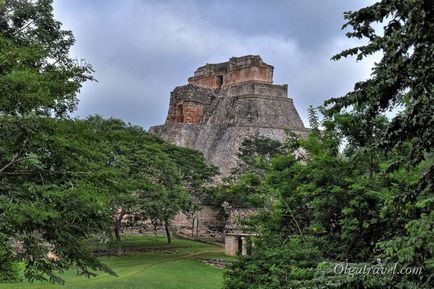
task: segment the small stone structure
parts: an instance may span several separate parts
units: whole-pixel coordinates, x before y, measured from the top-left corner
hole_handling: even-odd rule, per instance
[[[246,243],[250,235],[246,234],[237,234],[235,235],[230,233],[226,233],[228,234],[225,234],[225,255],[230,256],[235,256],[238,254],[244,255],[248,255]]]
[[[234,256],[238,254],[243,255],[248,255],[248,242],[252,243],[251,237],[257,235],[254,231],[253,233],[250,228],[243,223],[251,216],[259,211],[255,208],[238,208],[236,209],[231,209],[225,226],[225,255]]]
[[[219,88],[224,85],[239,84],[253,81],[259,83],[271,84],[273,77],[273,66],[264,63],[259,56],[248,55],[243,57],[233,57],[227,62],[215,64],[207,64],[204,66],[200,67],[195,71],[194,76],[189,78],[188,82],[195,85],[210,88]]]

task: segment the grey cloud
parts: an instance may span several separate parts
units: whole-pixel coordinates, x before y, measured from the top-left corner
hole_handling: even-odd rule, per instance
[[[344,48],[355,44],[347,40],[340,28],[343,23],[342,12],[370,4],[363,1],[356,6],[355,2],[339,0],[329,1],[276,1],[242,0],[234,1],[140,1],[136,0],[118,1],[57,1],[55,3],[55,14],[67,29],[72,29],[78,42],[71,53],[79,58],[84,57],[95,67],[95,75],[99,82],[85,84],[79,96],[80,104],[76,115],[83,116],[96,113],[121,118],[127,121],[147,127],[163,122],[167,112],[170,91],[176,86],[184,84],[198,66],[208,63],[226,61],[229,57],[250,54],[260,54],[266,62],[275,66],[275,83],[289,83],[289,96],[293,98],[305,123],[308,104],[319,105],[327,98],[340,95],[351,89],[355,81],[368,76],[370,63],[357,64],[353,61],[331,62],[330,57]]]

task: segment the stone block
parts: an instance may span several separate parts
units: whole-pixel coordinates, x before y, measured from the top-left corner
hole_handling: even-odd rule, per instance
[[[230,256],[236,256],[238,253],[239,237],[235,236],[227,235],[225,237],[225,255]]]

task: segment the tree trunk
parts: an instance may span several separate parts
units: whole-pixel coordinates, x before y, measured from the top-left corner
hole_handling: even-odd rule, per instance
[[[115,236],[117,245],[117,255],[121,256],[123,252],[122,251],[121,239],[120,234],[120,230],[118,226],[115,226],[114,231]]]
[[[115,237],[117,245],[117,255],[122,255],[123,253],[121,241],[120,232],[122,223],[122,219],[125,214],[125,213],[122,209],[119,213],[119,214],[115,221],[114,230]]]
[[[171,234],[169,228],[169,224],[167,220],[165,220],[164,223],[164,225],[166,233],[168,244],[171,244]]]

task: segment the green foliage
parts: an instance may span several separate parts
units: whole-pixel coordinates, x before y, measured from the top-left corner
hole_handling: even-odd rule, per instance
[[[84,62],[80,64],[77,60],[70,57],[69,50],[75,41],[71,31],[61,29],[61,23],[53,18],[52,0],[25,1],[5,0],[0,3],[0,113],[11,115],[25,115],[31,113],[39,115],[51,115],[64,116],[75,109],[77,104],[76,94],[84,81],[94,79],[91,75],[92,67]]]
[[[313,133],[306,139],[290,138],[286,144],[288,152],[273,157],[269,169],[258,185],[265,197],[265,212],[250,221],[260,236],[253,249],[253,256],[243,259],[236,263],[227,277],[228,288],[251,288],[311,288],[316,285],[320,288],[327,288],[328,284],[338,288],[362,288],[376,282],[383,285],[400,284],[403,276],[364,276],[351,279],[317,267],[320,263],[316,262],[294,282],[288,283],[291,279],[290,262],[284,258],[274,259],[269,257],[274,253],[282,257],[286,242],[278,240],[290,240],[297,238],[308,243],[310,248],[318,251],[318,260],[307,257],[303,261],[325,260],[340,261],[349,260],[354,263],[371,262],[378,258],[392,266],[397,261],[400,267],[423,267],[428,273],[432,251],[423,249],[432,247],[430,220],[425,214],[423,225],[417,222],[406,225],[407,221],[423,212],[429,213],[427,209],[431,203],[425,197],[421,197],[422,202],[409,202],[408,197],[402,200],[403,192],[413,192],[430,163],[423,162],[418,167],[408,166],[392,172],[389,168],[391,163],[402,156],[395,152],[385,153],[376,153],[376,160],[373,164],[368,157],[373,151],[349,143],[343,154],[339,152],[341,131],[330,125],[331,120],[327,118],[322,122],[326,130],[320,133]],[[413,262],[402,263],[398,258],[399,254],[411,254]],[[286,274],[269,271],[276,266],[287,269]],[[412,238],[400,237],[414,227]],[[409,277],[403,284],[417,283]],[[426,265],[421,265],[421,260],[428,260]]]
[[[214,203],[218,206],[226,202],[233,207],[240,208],[245,208],[259,206],[263,203],[263,197],[261,189],[261,180],[259,176],[252,172],[248,172],[243,174],[238,177],[237,181],[229,179],[225,179],[214,189],[214,193],[212,197]]]
[[[266,241],[268,245],[265,245],[260,241],[256,243],[254,253],[250,256],[244,256],[239,258],[229,269],[225,274],[226,280],[225,284],[226,288],[237,289],[254,289],[265,288],[269,289],[292,288],[293,284],[299,283],[296,280],[311,279],[315,276],[312,269],[316,267],[320,256],[318,250],[307,242],[302,242],[296,238],[291,238],[284,240],[274,237]]]
[[[0,234],[1,241],[0,246],[0,283],[5,282],[14,282],[20,280],[20,267],[18,263],[13,261],[12,256],[11,248],[8,248],[8,243],[7,243],[3,234]]]
[[[61,282],[53,272],[75,266],[82,274],[93,275],[92,270],[97,269],[112,272],[80,246],[81,241],[91,234],[104,228],[108,218],[105,208],[107,204],[105,196],[107,189],[105,172],[99,169],[104,167],[105,163],[104,151],[94,150],[98,142],[91,127],[84,122],[35,117],[15,118],[2,117],[0,146],[5,153],[5,161],[0,177],[0,230],[11,242],[19,244],[15,258],[26,263],[25,277],[29,279],[43,279],[48,278],[52,281]],[[58,260],[48,258],[49,252],[54,252],[59,258]]]
[[[306,140],[291,139],[286,145],[290,150],[272,158],[272,165],[263,178],[261,186],[271,200],[265,208],[266,214],[256,219],[256,226],[261,234],[258,248],[253,248],[253,256],[239,261],[228,275],[227,288],[236,288],[237,284],[242,288],[434,288],[433,247],[433,156],[432,151],[434,119],[433,105],[434,49],[434,2],[419,0],[412,1],[384,0],[357,11],[344,14],[348,22],[344,27],[353,28],[346,36],[367,39],[367,45],[345,50],[333,59],[356,55],[358,60],[380,51],[383,57],[375,66],[371,78],[357,83],[353,91],[344,96],[326,101],[326,107],[319,110],[326,115],[320,126],[313,108],[309,108],[309,118],[313,131]],[[320,251],[322,260],[334,262],[348,260],[355,269],[367,264],[372,265],[375,259],[381,260],[382,264],[399,268],[417,267],[422,269],[423,274],[388,275],[359,275],[351,277],[335,274],[320,263],[312,271],[313,275],[304,275],[296,282],[288,284],[292,272],[281,274],[269,271],[276,266],[283,267],[291,262],[273,259],[262,253],[265,249],[277,253],[285,246],[267,236],[275,236],[276,240],[296,237],[302,240],[310,240],[310,244]],[[378,22],[385,22],[382,32],[373,26]],[[385,115],[386,111],[393,111],[394,115],[389,122]],[[324,127],[324,131],[319,131],[318,127]],[[307,260],[317,260],[307,256]]]
[[[263,137],[248,139],[244,140],[240,147],[238,156],[241,162],[238,167],[234,170],[233,174],[239,174],[242,172],[246,172],[250,171],[262,175],[270,168],[270,162],[273,156],[281,153],[285,151],[284,145],[279,141],[268,138]]]
[[[355,55],[360,59],[381,51],[383,59],[375,65],[371,78],[356,84],[354,90],[343,97],[329,100],[326,104],[331,105],[327,113],[337,119],[342,118],[344,108],[350,108],[348,115],[352,119],[363,119],[372,132],[361,138],[366,143],[361,145],[384,149],[392,152],[384,166],[388,172],[394,171],[383,185],[384,189],[389,191],[390,197],[382,213],[386,216],[393,217],[388,219],[388,223],[399,230],[378,245],[384,251],[383,258],[388,261],[395,262],[402,266],[412,266],[423,267],[425,272],[422,276],[407,275],[398,279],[394,278],[384,284],[405,288],[433,287],[432,277],[433,269],[429,265],[432,261],[433,253],[430,249],[426,251],[419,246],[432,246],[432,241],[428,236],[434,223],[430,215],[434,207],[432,201],[433,185],[432,144],[434,140],[433,97],[434,67],[433,63],[434,37],[434,3],[430,1],[402,1],[390,0],[380,2],[355,12],[349,12],[344,15],[348,22],[345,26],[351,27],[352,31],[347,33],[347,37],[365,38],[369,40],[366,45],[346,50],[335,56],[334,59]],[[396,115],[384,126],[379,128],[380,133],[376,133],[373,129],[387,110],[397,111]],[[374,22],[386,22],[382,32],[374,30]],[[357,129],[344,133],[348,137],[353,138]]]
[[[3,117],[0,146],[11,164],[6,163],[0,175],[0,212],[2,216],[0,223],[1,232],[23,246],[23,254],[9,257],[13,260],[23,260],[26,264],[25,276],[29,279],[43,279],[48,277],[52,281],[61,281],[54,272],[76,266],[83,274],[93,275],[92,270],[97,269],[112,272],[81,246],[81,242],[91,234],[106,230],[112,218],[112,229],[119,231],[124,214],[132,214],[139,217],[136,221],[150,218],[157,222],[167,222],[181,210],[190,211],[194,196],[186,192],[192,185],[190,179],[184,180],[179,165],[166,152],[171,145],[135,126],[126,125],[121,121],[113,119],[107,120],[95,116],[84,120],[59,120],[41,117]],[[214,171],[206,166],[198,152],[184,149],[178,154],[184,157],[183,163],[192,167],[205,170],[197,174],[194,185],[198,191],[205,182],[203,176]],[[47,257],[50,251],[60,258],[52,261]],[[25,156],[14,156],[15,151],[23,152]],[[192,163],[202,161],[202,164]]]
[[[162,149],[175,163],[179,170],[186,190],[187,190],[192,198],[191,208],[184,208],[186,213],[193,212],[198,208],[198,205],[208,198],[209,190],[210,189],[209,185],[212,181],[212,178],[218,173],[218,169],[211,165],[206,164],[203,156],[200,152],[170,144],[165,144]]]
[[[258,207],[262,206],[266,200],[262,186],[262,180],[267,171],[271,169],[271,159],[276,155],[287,150],[281,142],[267,138],[245,139],[240,148],[239,156],[240,162],[237,168],[234,169],[230,177],[223,178],[219,184],[210,190],[207,201],[220,209],[220,214],[223,219],[227,217],[227,213],[225,207],[239,208]]]
[[[352,31],[348,32],[347,36],[351,38],[368,39],[368,44],[346,50],[337,55],[332,59],[339,59],[343,57],[354,56],[359,60],[378,52],[382,52],[382,60],[375,65],[370,79],[356,83],[354,90],[343,97],[331,99],[325,103],[331,106],[328,112],[331,115],[339,112],[346,107],[351,107],[353,117],[363,117],[369,124],[375,121],[378,116],[389,110],[399,110],[385,130],[384,135],[379,143],[380,147],[388,149],[405,145],[409,140],[412,144],[411,152],[413,164],[423,160],[432,149],[434,140],[434,121],[432,117],[434,113],[432,104],[434,75],[434,56],[432,52],[434,48],[434,5],[432,1],[416,0],[384,0],[355,12],[346,12],[345,17],[348,21],[343,27],[351,27]],[[382,31],[375,30],[374,26],[376,22],[385,23]]]
[[[285,226],[284,230],[288,234],[309,234],[313,235],[324,256],[331,258],[347,258],[364,260],[372,251],[375,238],[378,238],[384,224],[380,219],[373,220],[381,211],[385,194],[367,174],[362,174],[352,169],[355,164],[353,160],[338,156],[338,149],[339,143],[335,142],[335,136],[327,132],[322,135],[313,134],[305,140],[298,140],[305,155],[298,161],[294,155],[282,155],[273,159],[274,168],[266,178],[267,187],[280,202],[279,210],[283,211],[280,224]],[[336,243],[341,244],[336,248]]]
[[[26,265],[25,277],[31,280],[40,279],[49,279],[54,282],[62,282],[55,273],[74,266],[83,274],[92,275],[94,270],[111,271],[80,246],[81,239],[103,228],[106,220],[104,194],[97,194],[101,179],[97,169],[105,157],[91,148],[96,141],[92,132],[84,123],[67,121],[46,117],[50,115],[62,117],[75,108],[77,102],[76,95],[84,81],[93,79],[91,65],[80,65],[68,55],[74,40],[71,31],[61,30],[61,24],[53,19],[51,1],[8,1],[0,2],[0,199],[0,231],[6,244],[17,244],[17,249],[3,257],[5,263],[22,260]],[[58,258],[48,258],[49,252],[54,252]]]
[[[108,158],[102,170],[107,172],[108,187],[112,221],[112,228],[118,244],[118,254],[123,253],[120,244],[120,233],[124,218],[128,214],[128,225],[137,226],[148,218],[156,225],[163,225],[169,230],[170,220],[181,211],[192,215],[197,209],[199,203],[207,196],[206,189],[212,175],[216,173],[216,169],[205,164],[202,153],[185,148],[181,148],[164,142],[156,136],[146,132],[140,127],[128,125],[117,119],[106,120],[94,115],[86,120],[93,128],[99,140],[98,145],[103,147],[99,150],[105,150]],[[168,240],[170,243],[170,232],[168,232]]]

